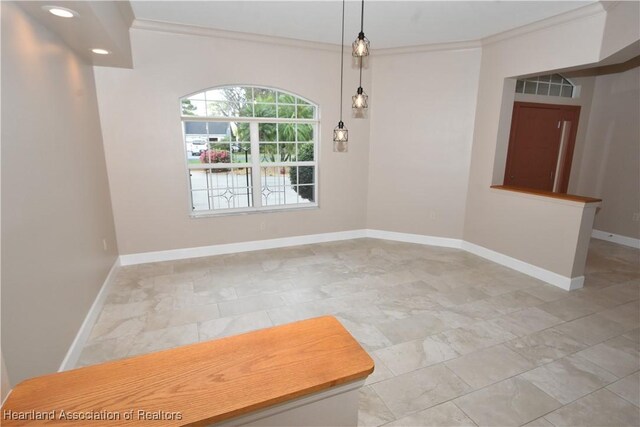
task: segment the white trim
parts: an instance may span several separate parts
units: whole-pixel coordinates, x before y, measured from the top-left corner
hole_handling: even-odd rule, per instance
[[[636,249],[640,249],[640,239],[625,236],[616,234],[594,229],[592,232],[592,237],[598,239],[607,241],[621,245],[628,246]]]
[[[474,49],[478,49],[482,47],[482,42],[479,40],[468,40],[470,41],[446,42],[397,47],[384,48],[376,49],[375,52],[376,56],[397,55],[421,53],[439,51],[452,51]]]
[[[463,241],[459,239],[441,237],[415,234],[403,233],[380,230],[366,229],[366,237],[410,243],[435,246],[462,249]]]
[[[606,12],[617,5],[620,1],[605,2],[597,1],[597,2],[534,22],[481,38],[462,41],[445,42],[412,46],[393,47],[377,49],[375,54],[382,55],[388,55],[447,50],[473,49],[533,32]],[[179,34],[237,40],[251,42],[264,43],[309,49],[339,52],[340,46],[332,43],[316,42],[284,37],[273,36],[217,29],[187,24],[180,24],[160,21],[140,19],[134,19],[130,28],[135,29]]]
[[[598,1],[597,2],[553,16],[499,33],[488,36],[481,39],[482,45],[484,46],[505,40],[507,40],[533,32],[564,24],[564,23],[578,20],[602,13],[606,13],[606,9],[602,2]]]
[[[290,38],[264,35],[258,34],[216,29],[186,24],[181,24],[150,20],[139,19],[135,19],[130,28],[136,29],[197,36],[218,38],[260,43],[264,43],[301,48],[339,52],[341,47],[336,44],[301,40]]]
[[[584,276],[573,278],[566,277],[556,273],[506,255],[472,243],[463,240],[461,249],[497,263],[553,285],[565,290],[571,290],[581,288],[584,282]]]
[[[59,372],[68,370],[74,368],[78,360],[84,346],[88,340],[92,329],[103,307],[109,290],[115,278],[115,274],[120,266],[120,259],[117,258],[106,277],[79,330],[58,370]]]
[[[296,236],[281,238],[234,243],[188,248],[123,255],[120,256],[120,262],[122,266],[184,259],[218,255],[295,246],[317,243],[354,239],[367,237],[366,230],[352,230],[346,231],[320,234]]]
[[[371,238],[442,247],[461,249],[528,275],[565,290],[571,290],[581,288],[584,282],[584,276],[574,278],[566,277],[548,270],[472,243],[460,239],[369,229],[356,230],[273,239],[216,245],[123,255],[119,258],[122,266],[201,257],[303,245],[361,238]]]

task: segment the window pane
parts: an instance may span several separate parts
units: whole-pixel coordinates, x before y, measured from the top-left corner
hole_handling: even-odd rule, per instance
[[[278,141],[296,141],[296,124],[292,123],[279,123],[278,126]]]
[[[229,143],[210,143],[209,148],[201,153],[199,157],[200,163],[204,164],[231,163],[231,152]]]
[[[298,199],[298,203],[312,203],[315,199],[315,195],[314,193],[315,189],[315,185],[302,185],[298,186],[294,186],[293,188],[299,195]]]
[[[278,157],[278,149],[277,144],[273,143],[267,144],[261,144],[259,145],[260,149],[260,162],[276,162]]]
[[[276,105],[274,104],[256,103],[253,105],[255,117],[261,117],[276,118]]]
[[[231,163],[248,163],[252,161],[251,150],[251,143],[232,143],[230,149],[231,147]]]
[[[288,104],[295,104],[296,100],[296,97],[292,95],[280,92],[278,92],[278,101],[279,103]]]
[[[261,189],[263,205],[268,206],[279,205],[286,204],[287,199],[297,201],[297,194],[291,190],[290,168],[286,167],[263,167],[261,170]]]
[[[296,149],[297,144],[293,143],[280,143],[278,145],[279,157],[278,161],[283,162],[292,162],[297,160],[297,156]]]
[[[297,108],[297,118],[308,119],[313,119],[315,116],[315,108],[311,106],[307,106],[299,105]]]
[[[231,168],[233,169],[215,170],[211,171],[191,170],[191,174],[192,202],[194,210],[209,210],[251,207],[253,204],[252,200],[251,177],[251,168]]]
[[[298,167],[293,167],[289,168],[289,182],[301,191],[300,197],[304,199],[312,202],[314,201],[313,190],[314,179],[315,179],[313,166],[302,166]]]
[[[231,123],[231,132],[233,141],[244,142],[250,142],[250,124],[246,122],[240,122],[236,123]]]
[[[549,82],[551,78],[551,76],[549,75],[545,75],[543,76],[539,76],[537,80],[541,82]]]
[[[517,80],[516,84],[516,88],[515,92],[518,93],[523,93],[524,89],[524,81],[522,80]]]
[[[254,88],[254,98],[255,102],[260,103],[271,103],[275,104],[276,100],[276,91],[271,89],[263,88]]]
[[[222,101],[207,101],[207,115],[210,117],[233,117],[238,116],[238,111],[233,108],[232,104]]]
[[[558,83],[562,83],[563,79],[559,74],[554,74],[552,75],[551,76],[551,82]]]
[[[545,96],[549,94],[549,84],[547,83],[538,82],[537,94],[540,95],[545,95]]]
[[[561,86],[557,84],[550,84],[550,90],[549,95],[554,96],[559,96],[560,94]]]
[[[258,123],[259,137],[259,141],[271,142],[272,141],[277,141],[277,125],[274,123]]]
[[[181,114],[184,116],[206,116],[206,104],[204,100],[201,101],[197,100],[193,100],[187,99],[181,101]]]
[[[278,117],[281,118],[295,118],[296,116],[296,107],[293,105],[278,105]]]
[[[524,93],[531,94],[535,94],[536,92],[537,86],[537,82],[526,81],[525,84],[525,89]]]
[[[314,144],[310,143],[304,143],[302,144],[298,144],[298,161],[313,161],[314,159]]]
[[[313,125],[309,124],[297,124],[297,141],[305,142],[314,141],[314,129]]]
[[[564,97],[572,97],[573,87],[569,86],[564,86],[563,84],[562,89],[561,96]]]

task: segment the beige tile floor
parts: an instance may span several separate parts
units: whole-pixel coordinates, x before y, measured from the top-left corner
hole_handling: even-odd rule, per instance
[[[78,364],[86,365],[234,334],[326,314],[335,315],[373,356],[377,368],[361,392],[359,425],[508,426],[640,426],[640,251],[594,240],[590,244],[585,289],[568,293],[463,251],[370,239],[355,240],[121,268]]]

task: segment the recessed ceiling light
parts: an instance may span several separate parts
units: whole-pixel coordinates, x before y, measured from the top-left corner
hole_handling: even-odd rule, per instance
[[[66,18],[70,18],[78,16],[78,13],[73,10],[67,8],[56,6],[43,6],[43,9],[56,16]]]
[[[110,53],[109,51],[104,49],[99,48],[96,48],[92,49],[92,52],[96,54],[102,55],[106,55]]]

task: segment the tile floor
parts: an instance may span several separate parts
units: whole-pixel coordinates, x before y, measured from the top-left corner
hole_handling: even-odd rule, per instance
[[[78,365],[87,365],[323,315],[335,315],[375,359],[376,369],[361,392],[359,424],[365,426],[519,426],[640,426],[640,251],[596,240],[591,241],[585,288],[569,293],[463,251],[370,239],[347,241],[128,267],[121,269]]]

